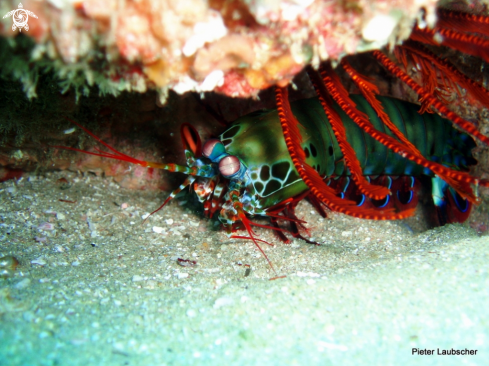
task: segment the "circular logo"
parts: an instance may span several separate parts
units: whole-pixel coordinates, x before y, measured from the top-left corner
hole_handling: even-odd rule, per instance
[[[22,28],[27,25],[28,18],[28,14],[26,10],[22,9],[16,9],[13,15],[13,21],[16,27]]]
[[[39,18],[32,12],[24,9],[22,4],[20,3],[19,2],[18,8],[9,12],[4,16],[2,17],[4,18],[12,16],[13,21],[12,30],[15,31],[18,27],[19,31],[21,31],[23,27],[27,32],[29,29],[29,27],[27,23],[29,18],[29,15],[35,18]]]

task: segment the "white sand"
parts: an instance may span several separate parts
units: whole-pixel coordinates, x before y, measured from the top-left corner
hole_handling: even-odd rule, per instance
[[[299,216],[308,221],[312,236],[326,244],[318,247],[294,240],[290,245],[280,243],[268,230],[257,230],[261,238],[274,242],[275,247],[263,246],[278,274],[287,277],[269,281],[276,275],[252,243],[227,239],[222,231],[212,229],[211,222],[173,203],[141,225],[141,216],[155,209],[166,197],[162,193],[126,191],[104,179],[93,177],[78,178],[68,173],[55,173],[44,177],[0,184],[0,256],[14,255],[21,262],[13,277],[0,280],[0,365],[252,365],[356,365],[367,364],[390,365],[489,365],[489,241],[487,236],[478,237],[472,229],[459,225],[414,234],[410,228],[416,226],[416,218],[408,222],[373,222],[336,215],[327,220],[320,219],[307,202],[299,206]],[[436,356],[437,349],[477,349],[477,356]],[[435,349],[435,356],[412,355],[412,348]],[[56,182],[63,175],[74,185],[63,191]],[[178,264],[178,258],[197,261],[195,266],[185,267]],[[45,222],[53,224],[53,230],[43,230],[38,227]],[[245,276],[248,264],[252,272]],[[60,202],[60,198],[77,203]]]

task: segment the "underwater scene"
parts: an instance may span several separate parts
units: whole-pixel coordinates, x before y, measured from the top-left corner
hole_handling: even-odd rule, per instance
[[[489,365],[489,97],[487,65],[489,61],[489,2],[485,0],[401,1],[365,0],[131,0],[121,1],[12,0],[0,1],[0,196],[0,365]]]

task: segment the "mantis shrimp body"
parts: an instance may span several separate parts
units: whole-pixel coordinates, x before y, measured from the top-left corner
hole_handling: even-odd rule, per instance
[[[294,210],[298,202],[307,196],[323,216],[322,206],[354,216],[369,219],[400,219],[413,215],[417,200],[420,178],[424,176],[431,182],[433,200],[441,223],[464,221],[470,212],[471,203],[428,168],[395,153],[363,131],[334,103],[333,108],[340,117],[350,146],[358,159],[364,177],[370,186],[387,190],[388,194],[381,198],[360,190],[347,164],[341,144],[335,136],[335,131],[318,98],[312,98],[291,103],[291,111],[297,119],[305,165],[311,167],[333,193],[332,200],[336,207],[331,207],[318,198],[303,180],[295,167],[284,138],[278,110],[263,110],[241,117],[217,138],[209,139],[202,145],[195,128],[188,124],[183,124],[181,130],[187,164],[183,166],[138,160],[116,150],[82,127],[88,133],[108,148],[112,152],[90,152],[69,148],[73,150],[150,167],[187,174],[187,178],[165,201],[155,212],[186,187],[191,187],[204,207],[204,214],[209,217],[217,215],[230,237],[253,240],[261,250],[252,229],[252,225],[263,226],[250,221],[251,216],[270,216],[272,226],[264,226],[273,229],[286,241],[285,231],[310,242],[300,234],[299,229],[304,223],[295,216]],[[391,118],[394,124],[426,159],[457,172],[464,172],[475,162],[470,151],[476,145],[470,136],[453,128],[450,121],[434,114],[418,114],[418,105],[387,97],[379,97],[380,102]],[[393,132],[387,129],[365,98],[360,95],[351,95],[359,110],[367,115],[374,127],[390,136],[394,136]],[[239,224],[244,226],[249,236],[233,235]],[[287,230],[278,227],[279,218],[288,221],[292,227]]]

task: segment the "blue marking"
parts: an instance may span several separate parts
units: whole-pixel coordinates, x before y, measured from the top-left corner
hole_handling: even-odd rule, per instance
[[[407,175],[411,175],[413,171],[413,165],[409,164],[407,164],[404,170],[404,174]]]
[[[413,188],[415,183],[415,178],[411,176],[410,179],[411,179],[411,183],[410,188]]]
[[[410,193],[410,196],[406,204],[408,204],[412,201],[413,197],[414,196],[413,191],[408,192]],[[399,191],[397,191],[397,196],[398,200],[402,203],[402,202],[399,196]]]
[[[371,175],[373,171],[373,167],[371,166],[366,166],[363,170],[363,174],[366,175]]]
[[[212,162],[217,163],[223,158],[228,155],[223,144],[221,143],[217,143],[214,147],[211,154],[208,157]]]
[[[362,206],[364,204],[365,200],[365,196],[366,195],[362,194],[362,199],[360,203],[356,205],[358,206]]]
[[[377,207],[379,208],[383,208],[389,203],[390,199],[390,195],[388,195],[387,197],[386,195],[385,202],[383,205]]]
[[[347,178],[347,182],[342,192],[346,192],[347,189],[350,183],[350,177],[345,177]]]
[[[468,201],[459,196],[459,195],[450,188],[449,191],[453,198],[458,209],[463,213],[464,213],[468,210],[469,206]],[[465,208],[464,206],[462,209],[461,204],[464,204]]]

